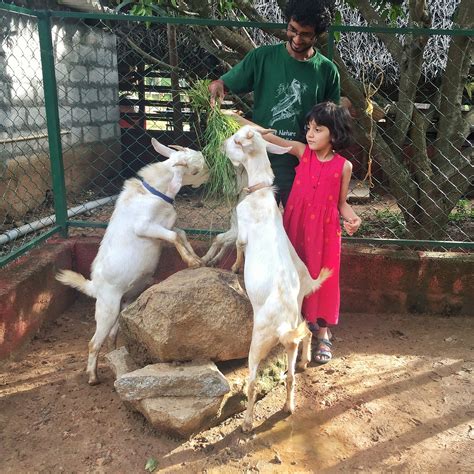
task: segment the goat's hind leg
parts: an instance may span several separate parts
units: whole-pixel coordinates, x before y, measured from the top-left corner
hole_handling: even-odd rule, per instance
[[[257,373],[260,362],[266,357],[271,349],[274,345],[274,340],[263,334],[264,330],[256,332],[254,328],[248,361],[249,369],[248,389],[247,391],[248,403],[247,408],[242,426],[242,431],[247,432],[251,430],[253,425],[253,411],[255,402],[256,394]]]
[[[297,367],[300,370],[306,370],[306,369],[308,365],[311,360],[311,346],[312,334],[308,331],[307,335],[304,337],[302,341],[302,345],[301,360],[298,362]]]
[[[112,334],[115,329],[118,329],[118,320],[120,309],[121,294],[109,291],[107,293],[98,295],[95,314],[96,324],[96,331],[89,343],[89,351],[87,369],[88,381],[91,386],[99,383],[97,372],[97,364],[99,352],[105,340]]]
[[[285,345],[288,361],[288,367],[286,383],[287,389],[287,398],[283,410],[289,413],[293,413],[295,408],[294,390],[295,384],[295,368],[298,349],[298,344],[292,342]]]

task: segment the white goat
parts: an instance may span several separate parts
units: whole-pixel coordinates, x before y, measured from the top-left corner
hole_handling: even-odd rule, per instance
[[[248,432],[252,427],[256,377],[259,364],[279,341],[285,347],[288,359],[287,388],[287,396],[284,411],[294,412],[294,381],[295,367],[299,342],[303,341],[302,357],[299,366],[304,369],[311,359],[310,348],[311,334],[301,316],[301,307],[304,296],[318,289],[331,274],[329,269],[323,268],[317,280],[312,279],[306,267],[296,253],[284,230],[282,216],[274,196],[273,181],[274,177],[266,151],[278,154],[288,153],[289,149],[277,146],[265,141],[261,135],[271,131],[267,130],[259,131],[247,125],[243,127],[225,142],[224,146],[226,154],[235,166],[244,165],[248,175],[248,196],[237,205],[238,230],[237,247],[237,258],[232,271],[238,271],[242,265],[245,250],[244,280],[246,289],[254,311],[254,324],[249,356],[248,406],[242,429]]]
[[[174,199],[183,184],[198,187],[208,179],[208,170],[202,153],[177,146],[178,151],[173,150],[152,139],[153,146],[157,152],[168,158],[166,161],[147,165],[138,172],[139,178],[132,178],[125,181],[123,189],[119,196],[113,213],[96,257],[93,263],[90,280],[75,272],[68,270],[61,270],[56,277],[61,282],[97,299],[95,308],[96,330],[90,342],[87,369],[90,385],[98,383],[97,370],[97,360],[100,349],[107,337],[114,346],[116,342],[120,310],[131,302],[148,286],[157,266],[161,254],[162,240],[173,243],[184,261],[191,267],[202,266],[202,261],[195,253],[186,238],[185,232],[174,227],[177,216],[173,205]]]

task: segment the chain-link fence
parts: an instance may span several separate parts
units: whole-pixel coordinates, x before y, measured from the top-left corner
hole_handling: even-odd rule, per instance
[[[195,80],[205,78],[215,79],[239,61],[247,48],[220,49],[210,39],[209,31],[218,36],[234,31],[225,27],[245,27],[247,31],[260,31],[265,41],[276,41],[267,31],[280,31],[284,25],[229,21],[169,18],[140,18],[121,15],[29,10],[0,3],[0,80],[3,86],[0,92],[0,188],[3,198],[0,210],[0,239],[2,263],[6,263],[55,233],[100,232],[106,225],[124,180],[134,175],[143,165],[161,159],[150,145],[153,137],[163,143],[202,148],[203,120],[193,111],[186,91]],[[353,79],[342,75],[343,94],[352,102],[357,143],[345,153],[355,166],[349,199],[364,221],[357,238],[345,238],[350,242],[428,246],[440,248],[473,248],[473,213],[470,195],[473,172],[470,128],[472,110],[467,93],[451,94],[461,77],[455,69],[456,54],[452,53],[442,74],[453,74],[453,86],[448,88],[442,76],[426,80],[422,73],[423,58],[416,57],[419,40],[442,34],[453,38],[448,47],[465,51],[464,41],[471,41],[472,32],[423,31],[423,35],[406,30],[398,32],[404,55],[398,84],[387,84],[375,57],[371,59],[363,73]],[[211,240],[212,234],[228,228],[232,204],[204,198],[205,193],[184,188],[177,199],[178,225]],[[388,32],[367,29],[353,33],[347,26],[330,30],[329,52],[339,64],[347,66],[351,58],[340,57],[334,45],[335,35],[375,35]],[[224,105],[250,112],[252,96],[229,97]],[[465,53],[459,65],[469,72],[471,56]]]

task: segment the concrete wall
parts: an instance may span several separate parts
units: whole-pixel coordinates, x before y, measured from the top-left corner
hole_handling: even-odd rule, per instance
[[[98,186],[116,176],[120,165],[120,139],[118,97],[118,78],[115,36],[102,29],[85,25],[78,21],[65,21],[55,18],[52,29],[56,77],[58,88],[60,123],[67,189],[69,193],[75,193],[93,185]],[[0,138],[0,193],[4,198],[0,207],[0,222],[4,221],[6,214],[16,218],[39,205],[52,187],[51,183],[44,94],[37,20],[7,13],[0,21]]]
[[[474,316],[474,255],[449,252],[445,253],[371,249],[344,246],[341,273],[341,312],[348,313],[428,313],[447,316],[464,315]],[[44,321],[56,318],[74,300],[78,293],[58,283],[53,277],[59,268],[70,268],[88,276],[91,263],[98,251],[99,239],[78,238],[65,241],[57,240],[31,252],[3,270],[0,277],[0,360],[16,352],[33,336]],[[156,283],[185,267],[174,247],[165,244],[155,278]],[[198,255],[204,255],[209,244],[201,241],[191,241]],[[233,261],[233,257],[224,258],[229,268]]]

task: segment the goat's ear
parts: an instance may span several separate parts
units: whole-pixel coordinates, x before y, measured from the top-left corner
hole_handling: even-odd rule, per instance
[[[279,155],[287,153],[289,153],[292,148],[293,147],[284,147],[271,143],[267,142],[265,143],[267,152],[274,154],[279,154]]]
[[[173,172],[173,176],[167,190],[168,193],[173,195],[174,196],[178,193],[181,188],[182,184],[184,171],[184,167],[179,165],[175,165],[173,166],[177,166],[172,168]]]
[[[171,154],[176,152],[174,150],[164,145],[159,142],[154,138],[152,138],[151,142],[154,149],[160,154],[166,157],[167,158],[169,158]]]
[[[179,151],[184,151],[188,150],[186,148],[179,145],[170,145],[169,147]]]

